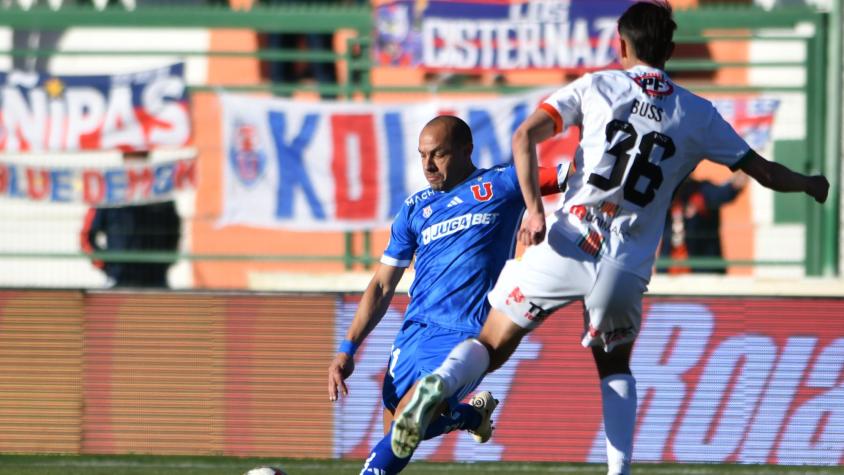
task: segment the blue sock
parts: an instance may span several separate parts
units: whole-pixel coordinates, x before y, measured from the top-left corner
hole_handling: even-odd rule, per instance
[[[397,474],[403,470],[410,461],[411,457],[402,459],[395,456],[391,448],[391,440],[392,428],[375,446],[372,450],[364,465],[360,475],[392,475]]]
[[[452,409],[450,414],[440,416],[430,422],[424,436],[423,440],[427,440],[455,430],[469,430],[477,428],[481,424],[482,417],[470,404],[459,404]]]
[[[412,456],[403,459],[396,457],[391,448],[391,441],[392,429],[374,447],[366,461],[360,475],[394,475],[402,471],[408,464]],[[429,424],[423,440],[427,440],[457,429],[463,430],[477,428],[481,421],[481,416],[470,404],[459,404],[452,410],[450,415],[441,415]]]

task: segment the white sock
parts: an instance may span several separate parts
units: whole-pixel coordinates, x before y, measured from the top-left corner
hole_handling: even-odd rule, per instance
[[[463,387],[481,378],[485,373],[489,365],[489,353],[485,346],[476,339],[472,338],[464,341],[453,348],[447,358],[433,373],[443,378],[445,385],[445,394],[449,397]]]
[[[629,475],[631,471],[633,440],[637,407],[637,399],[635,379],[632,375],[624,374],[613,374],[601,380],[601,387],[604,425],[606,436],[606,444],[608,468],[608,475]]]

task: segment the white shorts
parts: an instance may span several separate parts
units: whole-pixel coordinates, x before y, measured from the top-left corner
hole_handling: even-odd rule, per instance
[[[641,327],[642,297],[647,288],[647,281],[640,276],[623,270],[610,263],[597,260],[583,252],[571,241],[550,229],[546,239],[540,245],[528,247],[521,259],[508,261],[502,271],[494,288],[488,295],[492,307],[508,315],[513,322],[524,328],[533,329],[554,311],[576,300],[584,300],[584,329],[581,342],[584,347],[601,346],[608,352],[618,345],[634,341]]]

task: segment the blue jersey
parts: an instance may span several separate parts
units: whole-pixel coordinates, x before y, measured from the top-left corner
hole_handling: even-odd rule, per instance
[[[411,299],[404,319],[430,324],[449,329],[479,333],[489,311],[486,295],[492,288],[507,259],[512,257],[515,247],[515,238],[524,209],[524,205],[515,170],[512,166],[476,170],[467,180],[447,192],[428,189],[415,193],[406,200],[392,225],[390,241],[381,259],[382,263],[398,267],[408,267],[415,253],[415,278],[409,292]]]

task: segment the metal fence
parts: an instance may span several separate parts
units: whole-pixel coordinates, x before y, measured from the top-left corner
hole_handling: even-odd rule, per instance
[[[774,147],[775,159],[803,172],[825,173],[832,184],[827,205],[819,206],[803,198],[791,197],[781,207],[793,209],[781,219],[805,227],[804,259],[697,259],[685,262],[698,267],[718,269],[729,267],[788,266],[805,269],[805,275],[837,275],[839,258],[840,144],[836,138],[841,128],[840,30],[833,19],[840,18],[840,6],[831,14],[802,8],[767,11],[745,7],[722,6],[675,12],[679,28],[676,39],[679,46],[711,45],[719,42],[797,44],[804,53],[795,59],[726,62],[693,55],[676,57],[666,66],[669,73],[690,77],[682,83],[703,94],[734,93],[788,94],[802,98],[805,136],[791,141],[785,153]],[[151,5],[139,3],[135,9],[114,5],[99,11],[94,6],[66,5],[56,12],[43,3],[26,10],[12,6],[0,14],[0,25],[15,30],[60,31],[75,28],[140,28],[158,32],[168,28],[209,29],[237,29],[263,33],[316,33],[333,34],[339,30],[350,30],[343,54],[332,49],[308,50],[260,47],[256,49],[200,49],[102,48],[95,51],[61,48],[56,45],[14,46],[0,53],[15,58],[85,57],[90,58],[145,58],[161,56],[183,58],[248,58],[267,62],[282,61],[326,62],[344,64],[343,80],[334,84],[266,81],[251,84],[189,83],[192,95],[222,91],[286,94],[305,92],[363,101],[377,93],[505,93],[526,90],[534,86],[510,81],[503,84],[492,81],[437,82],[409,85],[383,85],[373,81],[371,53],[372,13],[370,6],[258,5],[248,11],[233,11],[223,5],[185,5],[180,2],[172,5]],[[342,248],[319,255],[189,252],[172,253],[104,252],[93,255],[97,259],[145,262],[180,260],[184,262],[217,261],[342,262],[345,268],[368,267],[375,260],[370,232],[344,235]],[[792,77],[797,79],[731,83],[713,81],[707,74],[725,70],[772,71],[771,78]],[[83,252],[0,250],[0,259],[69,259],[93,257]],[[657,268],[664,268],[675,262],[660,258]]]

